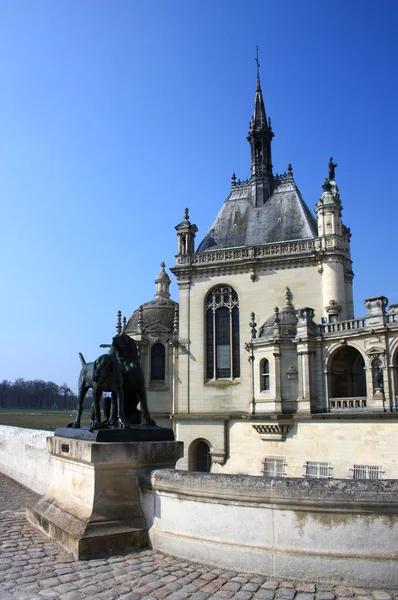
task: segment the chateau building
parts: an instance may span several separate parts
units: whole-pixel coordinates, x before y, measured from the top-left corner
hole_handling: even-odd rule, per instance
[[[302,198],[290,164],[283,175],[273,174],[271,148],[274,134],[264,106],[259,74],[257,78],[254,111],[249,126],[250,178],[240,181],[233,173],[230,192],[202,241],[196,246],[197,227],[191,223],[187,208],[182,222],[177,225],[177,255],[173,271],[179,287],[179,304],[169,299],[170,280],[164,265],[156,280],[155,298],[137,309],[125,325],[126,332],[138,342],[147,383],[149,408],[159,424],[173,426],[178,440],[184,441],[185,453],[177,467],[192,470],[274,476],[398,478],[397,448],[398,418],[398,305],[389,305],[386,296],[366,298],[362,318],[354,318],[352,263],[350,253],[350,231],[341,220],[343,210],[335,173],[337,165],[330,158],[329,171],[313,214]]]

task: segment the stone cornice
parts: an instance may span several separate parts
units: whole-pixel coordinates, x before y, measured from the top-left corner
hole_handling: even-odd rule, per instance
[[[288,267],[298,263],[307,265],[316,262],[320,262],[324,257],[333,256],[339,256],[341,260],[349,258],[349,242],[340,235],[329,235],[323,237],[254,246],[244,246],[236,248],[229,248],[182,255],[176,255],[176,266],[170,270],[179,278],[190,273],[192,270],[208,272],[221,271],[228,269],[234,272],[246,271],[251,268],[259,269],[271,267],[276,268]]]

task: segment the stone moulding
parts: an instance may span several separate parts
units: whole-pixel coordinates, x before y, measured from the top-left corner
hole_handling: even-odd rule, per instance
[[[288,434],[292,427],[292,423],[280,423],[271,422],[273,423],[268,423],[252,424],[253,429],[259,434],[260,438],[264,441],[285,441]]]

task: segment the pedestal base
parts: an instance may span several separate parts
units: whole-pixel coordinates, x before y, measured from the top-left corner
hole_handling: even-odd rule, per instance
[[[27,519],[78,559],[86,558],[131,547],[142,547],[147,545],[147,528],[140,502],[140,491],[138,481],[138,470],[143,467],[174,467],[176,462],[183,454],[183,442],[166,441],[154,442],[131,442],[105,443],[59,437],[47,437],[47,449],[52,454],[53,470],[53,478],[48,490],[33,509],[27,511]]]

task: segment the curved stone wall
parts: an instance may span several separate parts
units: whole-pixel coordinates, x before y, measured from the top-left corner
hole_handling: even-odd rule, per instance
[[[150,537],[153,547],[164,552],[192,560],[213,564],[224,568],[258,573],[279,578],[302,579],[374,587],[398,587],[398,480],[357,480],[268,478],[234,475],[217,475],[168,470],[157,470],[144,472],[141,479],[143,505],[150,530]]]
[[[51,457],[46,448],[46,438],[53,435],[54,432],[0,425],[0,471],[27,487],[40,494],[45,492],[50,482],[52,474],[52,468]]]

